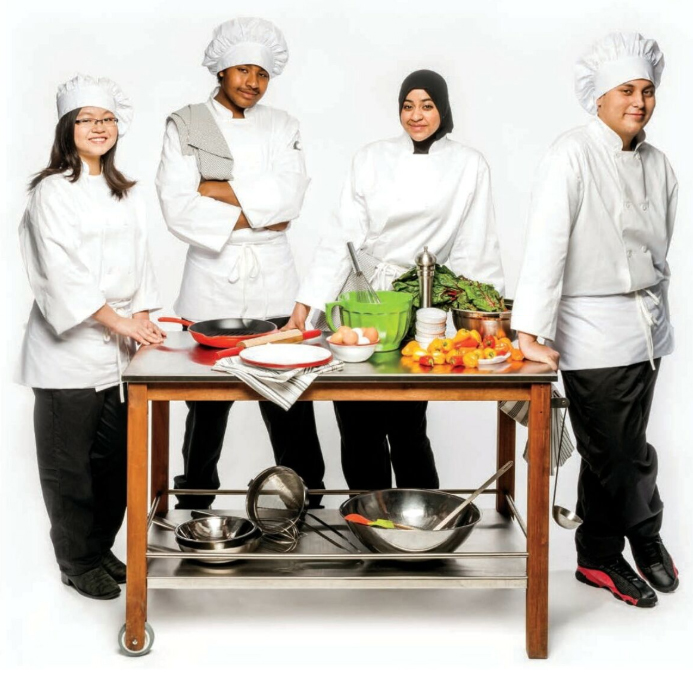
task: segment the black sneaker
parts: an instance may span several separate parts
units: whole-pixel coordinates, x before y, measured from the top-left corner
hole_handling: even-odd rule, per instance
[[[660,535],[656,537],[644,540],[631,541],[631,547],[638,571],[649,583],[656,590],[665,593],[670,593],[676,590],[679,584],[678,571],[671,557],[663,544]]]
[[[578,557],[578,567],[575,574],[577,580],[594,587],[608,589],[614,597],[636,607],[654,607],[657,602],[657,597],[654,591],[642,580],[638,576],[621,554],[606,561],[593,562],[583,557]]]
[[[122,584],[126,582],[126,565],[121,561],[109,550],[102,555],[101,567],[119,584]]]
[[[120,595],[121,591],[114,579],[100,566],[82,574],[73,576],[69,576],[65,573],[61,573],[61,579],[64,584],[74,587],[78,593],[87,597],[99,600],[106,600],[113,599]]]

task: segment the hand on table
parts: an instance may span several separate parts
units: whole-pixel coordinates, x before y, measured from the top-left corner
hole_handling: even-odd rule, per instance
[[[518,332],[519,346],[526,359],[537,362],[543,363],[549,365],[554,372],[558,370],[560,354],[549,346],[539,343],[536,336],[522,332]]]
[[[298,329],[304,332],[306,328],[305,326],[306,320],[310,311],[310,306],[297,302],[290,318],[286,325],[280,331],[285,331],[291,329]]]
[[[120,317],[111,328],[112,332],[134,339],[138,344],[145,345],[159,344],[163,342],[167,335],[159,326],[152,322],[147,318],[133,316],[132,318],[128,318]]]

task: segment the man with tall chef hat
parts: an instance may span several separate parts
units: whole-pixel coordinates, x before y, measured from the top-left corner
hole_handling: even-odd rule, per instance
[[[285,37],[273,23],[259,18],[236,18],[217,26],[202,63],[216,78],[218,84],[206,102],[186,106],[171,114],[167,121],[161,161],[156,182],[164,218],[171,233],[189,245],[180,292],[174,307],[179,316],[195,321],[235,317],[260,319],[290,314],[299,281],[285,231],[299,215],[308,183],[297,120],[283,111],[259,104],[273,78],[281,74],[289,58]],[[297,470],[310,489],[323,487],[324,465],[311,402],[298,402],[287,412],[270,402],[260,402],[260,410],[271,440],[276,462]],[[183,447],[184,473],[174,478],[176,489],[218,489],[220,484],[217,468],[232,402],[189,402]],[[214,496],[178,496],[178,508],[209,507]]]
[[[657,605],[657,592],[672,593],[679,584],[678,571],[660,536],[664,508],[657,487],[657,453],[645,436],[661,358],[673,352],[674,341],[667,296],[670,274],[667,257],[673,230],[677,198],[677,180],[665,155],[646,141],[644,128],[654,112],[656,95],[665,62],[657,42],[636,33],[613,33],[598,42],[576,65],[576,91],[579,101],[593,117],[588,123],[559,137],[540,164],[532,194],[525,255],[513,309],[512,326],[519,331],[520,346],[527,358],[561,369],[574,433],[581,458],[577,512],[583,521],[576,533],[577,559],[576,579],[588,585],[608,589],[616,598],[639,608]],[[622,556],[628,539],[637,570]]]

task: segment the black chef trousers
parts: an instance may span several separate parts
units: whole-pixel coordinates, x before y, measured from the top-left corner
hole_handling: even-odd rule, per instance
[[[35,389],[34,423],[40,482],[51,525],[51,537],[58,565],[67,575],[79,575],[100,565],[102,553],[110,550],[123,521],[126,505],[127,455],[127,404],[120,402],[119,388],[115,386],[99,392],[92,389]]]
[[[293,469],[300,475],[309,489],[324,489],[323,479],[325,466],[317,433],[312,402],[297,402],[287,412],[273,402],[263,401],[259,403],[261,414],[268,431],[276,463]],[[217,466],[221,454],[229,413],[233,402],[211,401],[207,402],[186,402],[189,409],[187,419],[183,446],[184,474],[174,477],[175,489],[219,489],[220,483]],[[176,507],[181,509],[208,508],[216,497],[212,495],[180,495]],[[310,496],[310,506],[318,506],[322,496]]]
[[[622,552],[627,538],[632,541],[657,535],[661,527],[663,507],[656,484],[657,470],[657,455],[654,447],[647,442],[646,433],[660,361],[656,359],[654,371],[648,361],[621,367],[562,372],[566,395],[570,403],[569,414],[577,442],[577,449],[582,458],[579,477],[577,513],[585,522],[577,529],[576,542],[578,554],[592,560],[601,560]]]
[[[392,487],[392,470],[394,470],[397,488],[424,488],[437,489],[439,485],[434,456],[426,431],[426,416],[427,402],[335,402],[334,407],[341,435],[341,457],[343,472],[349,488],[372,490]]]

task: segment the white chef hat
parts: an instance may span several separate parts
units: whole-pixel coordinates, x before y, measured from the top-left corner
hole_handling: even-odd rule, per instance
[[[288,47],[281,31],[271,22],[258,18],[237,18],[221,24],[215,29],[212,40],[205,51],[205,57],[202,64],[214,75],[227,68],[235,65],[250,64],[257,65],[263,68],[273,77],[281,74],[288,60]]]
[[[133,110],[130,100],[115,82],[106,78],[96,78],[86,75],[79,74],[58,87],[56,98],[59,119],[67,113],[80,108],[88,106],[100,107],[113,112],[118,119],[118,133],[123,136],[132,120]]]
[[[575,66],[575,91],[581,106],[591,114],[597,113],[596,100],[608,91],[628,81],[639,79],[645,79],[652,82],[656,89],[659,85],[664,65],[664,57],[655,40],[645,38],[639,33],[619,33],[610,34],[593,45],[590,52],[579,59]]]

